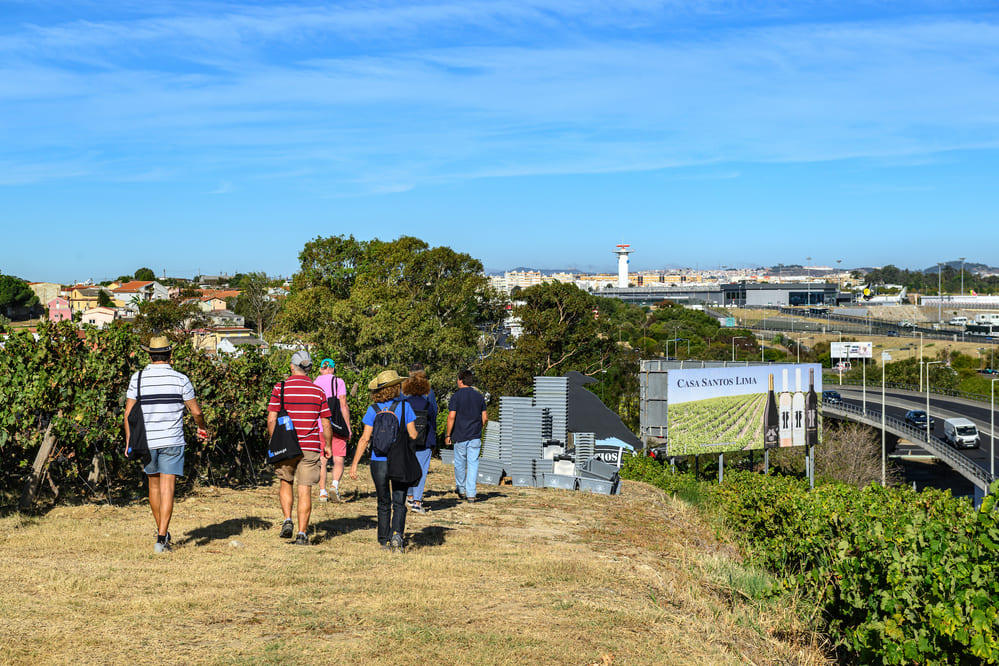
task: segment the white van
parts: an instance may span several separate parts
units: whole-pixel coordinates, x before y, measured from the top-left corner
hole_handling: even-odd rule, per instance
[[[964,316],[956,316],[952,318],[947,322],[951,325],[960,325],[962,326],[968,324],[968,318]]]
[[[958,417],[944,420],[944,439],[956,448],[978,448],[980,441],[980,436],[976,426],[972,421],[966,418]]]

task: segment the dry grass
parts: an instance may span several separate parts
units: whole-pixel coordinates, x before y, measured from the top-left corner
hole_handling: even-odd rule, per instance
[[[411,546],[403,556],[386,552],[375,543],[373,486],[365,473],[344,504],[315,504],[311,548],[294,547],[277,537],[279,513],[275,490],[197,490],[178,502],[171,528],[177,548],[170,555],[153,555],[152,520],[146,505],[60,507],[39,518],[6,517],[0,520],[0,640],[0,661],[7,663],[154,663],[541,664],[818,664],[828,662],[795,604],[758,602],[754,596],[767,578],[743,566],[734,547],[719,540],[693,509],[643,484],[626,482],[623,496],[609,497],[553,490],[485,486],[476,505],[458,504],[446,490],[454,484],[451,469],[433,461],[427,516],[410,514],[406,525]]]

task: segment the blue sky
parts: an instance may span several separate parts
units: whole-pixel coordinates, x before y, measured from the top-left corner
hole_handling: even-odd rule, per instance
[[[392,238],[407,233],[469,253],[493,270],[522,266],[614,270],[613,245],[631,243],[633,268],[747,266],[778,264],[929,266],[959,257],[998,266],[999,227],[999,11],[992,2],[926,1],[891,2],[573,0],[303,3],[0,0],[0,214],[4,226],[0,270],[32,280],[108,279],[143,266],[178,276],[257,270],[290,276],[305,242],[320,235]]]

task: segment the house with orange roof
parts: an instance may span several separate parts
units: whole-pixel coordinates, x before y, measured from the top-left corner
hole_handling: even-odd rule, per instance
[[[97,307],[89,309],[83,313],[81,319],[82,323],[93,325],[99,329],[103,329],[116,319],[116,309],[108,307]]]
[[[87,286],[83,285],[74,285],[68,289],[67,299],[70,307],[73,313],[81,312],[100,306],[100,301],[99,296],[102,288],[91,285]]]
[[[156,281],[134,280],[119,284],[112,283],[111,293],[115,304],[119,307],[137,308],[138,303],[154,300],[165,300],[169,298],[168,288]]]

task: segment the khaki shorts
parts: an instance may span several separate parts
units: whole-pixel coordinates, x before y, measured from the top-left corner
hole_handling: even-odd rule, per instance
[[[320,477],[320,453],[315,451],[303,451],[303,456],[276,463],[275,470],[277,477],[282,481],[293,483],[297,476],[297,484],[301,486],[312,486],[318,484]]]

